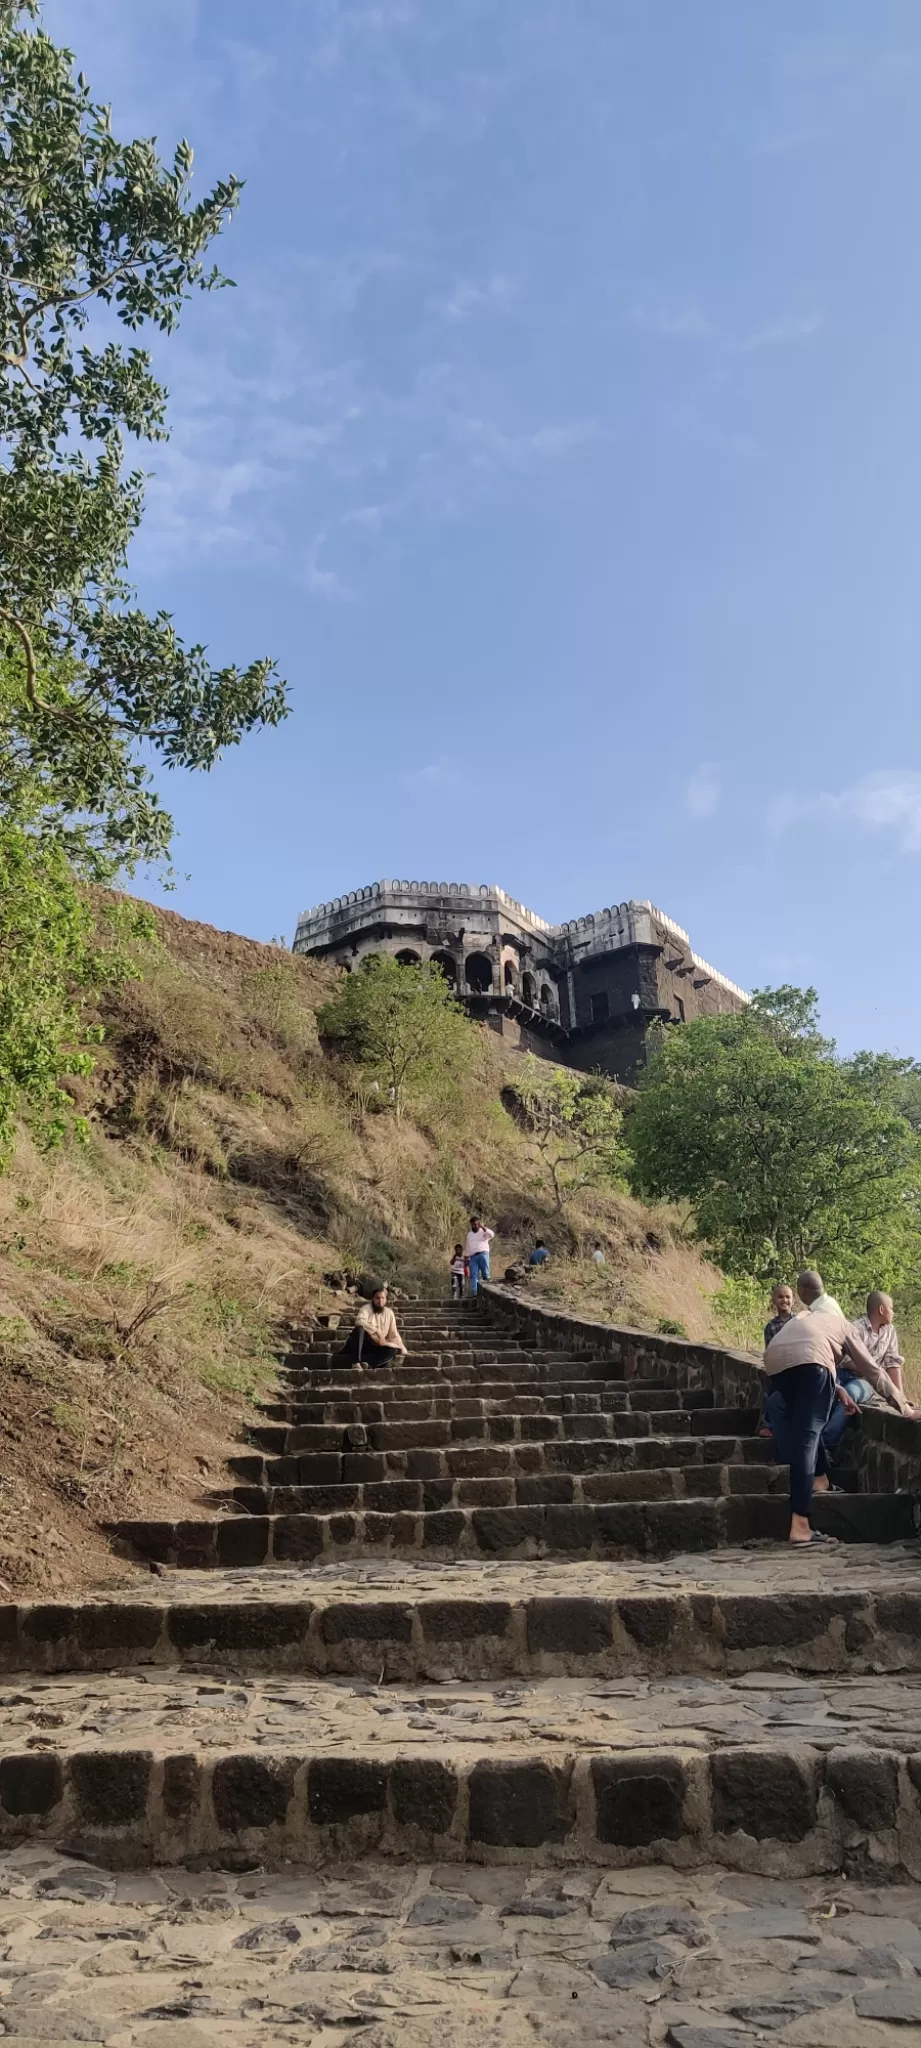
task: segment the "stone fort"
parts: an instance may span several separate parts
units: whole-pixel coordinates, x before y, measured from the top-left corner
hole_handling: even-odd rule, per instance
[[[384,880],[307,911],[299,918],[294,944],[295,952],[323,958],[350,971],[371,954],[387,954],[406,964],[435,963],[471,1012],[520,1049],[535,1051],[579,1070],[598,1070],[629,1083],[644,1061],[646,1034],[654,1021],[683,1022],[702,1016],[737,1011],[749,1000],[744,991],[694,952],[687,932],[647,901],[629,901],[553,927],[495,885]]]

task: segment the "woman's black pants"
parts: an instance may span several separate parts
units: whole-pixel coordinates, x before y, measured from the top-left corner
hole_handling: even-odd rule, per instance
[[[780,1393],[785,1410],[786,1440],[789,1451],[791,1512],[796,1515],[808,1518],[812,1498],[814,1477],[828,1472],[822,1435],[836,1397],[834,1377],[825,1367],[813,1364],[801,1364],[770,1376],[770,1391]]]

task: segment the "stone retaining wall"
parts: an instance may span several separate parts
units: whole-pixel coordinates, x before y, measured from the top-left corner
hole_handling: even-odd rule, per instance
[[[859,1482],[862,1490],[872,1492],[921,1491],[921,1422],[900,1415],[890,1409],[865,1408],[861,1412],[861,1427],[858,1437],[857,1455]]]
[[[684,1390],[712,1389],[716,1407],[761,1407],[762,1381],[758,1360],[749,1354],[714,1345],[602,1323],[556,1310],[491,1281],[481,1287],[478,1298],[496,1320],[520,1336],[523,1346],[546,1350],[558,1350],[567,1356],[610,1360],[626,1379],[652,1380]]]

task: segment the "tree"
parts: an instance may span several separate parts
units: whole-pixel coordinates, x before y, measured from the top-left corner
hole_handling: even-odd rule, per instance
[[[711,1244],[727,1272],[768,1281],[792,1276],[805,1265],[817,1265],[830,1284],[854,1295],[871,1286],[894,1285],[917,1258],[921,1217],[921,1144],[900,1109],[899,1090],[906,1063],[866,1054],[844,1061],[816,1029],[814,992],[762,991],[743,1014],[698,1020],[677,1030],[660,1032],[626,1127],[634,1186],[640,1195],[691,1202],[698,1234]]]
[[[42,1144],[55,1144],[73,1122],[73,1101],[61,1085],[61,1074],[86,1074],[93,1066],[92,1046],[101,1033],[86,1022],[84,1000],[102,985],[110,988],[135,970],[122,940],[148,936],[153,922],[134,905],[116,903],[93,910],[77,887],[63,852],[52,840],[38,846],[13,822],[0,819],[0,1167],[8,1160],[17,1114],[23,1113]]]
[[[36,6],[0,0],[0,972],[0,1157],[7,1150],[15,1107],[22,1105],[46,1139],[60,1134],[67,1099],[60,1078],[87,1066],[89,1039],[81,1023],[81,998],[118,965],[97,946],[98,920],[75,886],[74,874],[101,880],[167,854],[172,826],[154,791],[148,761],[205,769],[254,726],[275,724],[285,713],[284,691],[269,660],[214,669],[202,646],[184,647],[167,613],[149,617],[138,607],[125,573],[127,549],[142,515],[145,478],[124,466],[123,439],[164,440],[166,392],[152,375],[149,354],[114,337],[150,325],[170,333],[189,294],[227,282],[203,258],[239,201],[239,184],[231,177],[195,205],[190,198],[192,151],[184,141],[164,168],[151,141],[116,142],[108,109],[95,104],[70,55],[29,23]]]
[[[375,1081],[400,1118],[411,1096],[446,1096],[475,1061],[478,1044],[476,1028],[460,1010],[449,985],[437,967],[404,965],[389,956],[370,956],[355,973],[345,976],[336,994],[317,1014],[320,1036],[338,1046],[344,1056],[362,1067],[370,1080]]]
[[[622,1179],[627,1158],[622,1145],[623,1118],[614,1088],[600,1076],[585,1076],[555,1067],[529,1054],[516,1077],[514,1091],[544,1167],[557,1210],[564,1217],[574,1197],[586,1187]]]
[[[0,805],[38,838],[56,837],[83,869],[99,876],[166,852],[171,829],[138,749],[151,750],[169,765],[205,769],[246,732],[285,715],[284,691],[269,660],[214,669],[202,646],[185,647],[166,612],[150,617],[138,607],[125,574],[126,551],[143,513],[144,475],[124,468],[123,438],[165,439],[166,392],[153,376],[148,352],[112,338],[112,328],[173,330],[189,294],[226,284],[217,268],[205,269],[204,255],[237,206],[240,184],[229,177],[194,205],[191,200],[192,150],[182,141],[165,168],[150,140],[117,142],[107,109],[94,103],[83,75],[73,76],[73,58],[25,19],[36,10],[0,0]]]

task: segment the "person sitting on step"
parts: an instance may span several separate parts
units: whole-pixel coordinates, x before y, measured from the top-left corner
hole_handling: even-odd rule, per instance
[[[891,1298],[876,1292],[868,1297],[868,1314],[851,1325],[863,1347],[870,1366],[857,1372],[846,1356],[839,1367],[839,1380],[856,1404],[865,1405],[876,1396],[905,1415],[912,1412],[902,1392],[901,1358],[892,1320]],[[801,1274],[796,1289],[810,1314],[834,1313],[841,1317],[841,1310],[825,1292],[821,1275],[810,1270]],[[896,1372],[889,1372],[889,1354],[894,1341]],[[876,1306],[872,1317],[869,1310],[871,1300]],[[887,1304],[881,1312],[879,1303]]]
[[[871,1356],[881,1368],[889,1382],[900,1392],[904,1392],[903,1360],[893,1319],[894,1313],[892,1298],[882,1291],[874,1290],[867,1296],[866,1313],[855,1320],[854,1326]],[[855,1401],[866,1401],[870,1396],[870,1389],[864,1394],[857,1391],[848,1378],[846,1382]],[[883,1398],[888,1399],[888,1391],[883,1387]]]
[[[399,1332],[394,1312],[388,1304],[386,1285],[380,1285],[373,1288],[370,1298],[360,1308],[353,1328],[336,1362],[350,1364],[355,1371],[387,1367],[407,1355],[407,1348]]]

